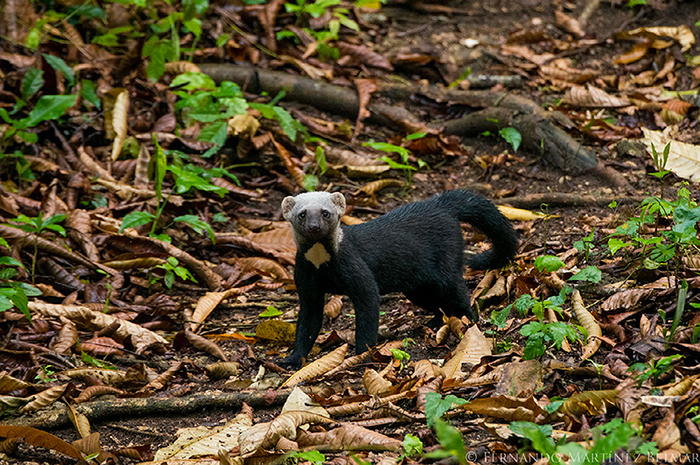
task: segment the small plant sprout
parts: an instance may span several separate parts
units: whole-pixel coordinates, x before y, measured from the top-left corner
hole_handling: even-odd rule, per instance
[[[654,384],[657,384],[661,375],[671,370],[674,362],[683,358],[683,356],[677,354],[671,356],[663,357],[657,361],[651,360],[647,363],[635,363],[629,367],[628,371],[634,371],[639,372],[635,377],[641,387],[646,380],[652,378]]]
[[[410,359],[410,354],[409,354],[403,350],[391,348],[391,352],[395,360],[399,362],[399,370],[402,370],[409,361]]]
[[[179,263],[177,259],[173,257],[169,257],[166,262],[153,268],[156,268],[165,270],[164,281],[167,288],[171,289],[174,283],[175,277],[179,277],[183,280],[190,280],[196,283],[197,281],[187,269],[179,265]]]

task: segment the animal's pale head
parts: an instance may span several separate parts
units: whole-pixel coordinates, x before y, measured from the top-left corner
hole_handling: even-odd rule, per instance
[[[346,204],[344,196],[339,193],[312,192],[300,194],[294,197],[286,197],[282,203],[282,210],[284,218],[292,223],[295,237],[315,241],[328,237],[335,238],[338,233],[340,218],[345,214]]]

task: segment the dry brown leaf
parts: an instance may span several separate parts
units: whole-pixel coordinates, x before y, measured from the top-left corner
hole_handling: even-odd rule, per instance
[[[91,434],[90,430],[91,430],[90,422],[86,416],[78,412],[71,404],[67,404],[68,408],[68,412],[67,413],[68,417],[78,432],[79,436],[82,438],[86,438]]]
[[[373,181],[365,185],[357,191],[355,195],[359,194],[361,192],[367,195],[371,196],[376,194],[383,189],[390,187],[401,187],[405,184],[403,181],[395,179],[382,179]]]
[[[217,362],[205,366],[205,370],[207,373],[207,375],[213,379],[221,379],[239,375],[241,371],[241,365],[237,362]]]
[[[124,346],[110,337],[103,336],[101,337],[96,337],[82,342],[80,346],[83,351],[100,356],[117,355],[125,353]]]
[[[502,419],[508,422],[521,421],[537,422],[538,419],[542,419],[546,416],[546,412],[540,406],[532,397],[522,398],[502,395],[494,397],[475,399],[459,407],[460,408],[476,414],[489,416]]]
[[[8,438],[19,438],[24,442],[28,444],[53,450],[69,456],[77,460],[81,463],[87,463],[78,449],[70,444],[51,434],[34,428],[22,426],[16,426],[0,425],[0,437]]]
[[[348,348],[348,344],[344,344],[335,350],[302,368],[292,375],[288,380],[283,383],[280,387],[290,387],[302,382],[322,375],[326,373],[340,365],[345,357]]]
[[[443,373],[446,379],[453,378],[459,378],[464,376],[464,372],[462,372],[462,364],[467,363],[471,366],[478,364],[483,356],[487,356],[492,354],[492,346],[476,325],[472,325],[466,332],[462,340],[452,354],[452,357],[443,365]]]
[[[183,362],[175,362],[164,372],[153,379],[145,386],[137,391],[137,396],[151,395],[156,392],[164,388],[177,372],[181,370],[183,366]]]
[[[686,376],[680,381],[676,383],[672,386],[664,390],[664,396],[681,396],[686,394],[690,390],[694,383],[700,376],[700,375],[695,375],[691,376]]]
[[[71,321],[61,317],[61,320],[63,325],[52,346],[53,350],[60,354],[66,354],[79,340],[77,328]]]
[[[98,462],[102,463],[106,461],[106,457],[103,453],[100,443],[100,433],[94,432],[85,437],[72,442],[72,445],[78,449],[84,456],[93,456]]]
[[[299,187],[304,187],[304,173],[302,169],[298,167],[292,159],[291,155],[287,149],[276,141],[270,134],[270,139],[275,147],[278,155],[282,161],[292,178]]]
[[[143,257],[139,258],[122,260],[116,260],[104,262],[103,264],[117,270],[150,269],[163,264],[167,262],[165,259],[157,257]]]
[[[641,127],[644,137],[640,140],[647,146],[647,152],[652,155],[652,145],[658,154],[662,155],[667,144],[670,144],[669,156],[666,164],[664,168],[671,171],[679,177],[695,182],[700,181],[700,146],[672,140],[669,135],[671,131],[667,129],[663,132],[650,130],[646,128]]]
[[[486,301],[492,298],[497,297],[502,297],[506,296],[506,280],[505,276],[501,275],[493,285],[481,298]]]
[[[97,379],[108,385],[120,385],[124,383],[126,379],[126,372],[121,370],[114,370],[91,367],[85,367],[83,368],[78,368],[61,371],[57,374],[73,379],[84,379],[87,377],[92,377]]]
[[[81,209],[73,209],[68,215],[66,219],[66,226],[69,237],[78,243],[89,259],[95,261],[99,261],[100,255],[92,237],[92,227],[89,213],[85,210]]]
[[[441,326],[436,333],[435,338],[435,343],[438,345],[444,344],[447,340],[449,337],[451,333],[449,326],[445,324],[445,325]]]
[[[658,37],[669,37],[678,42],[681,46],[681,52],[684,52],[690,49],[695,43],[695,38],[692,32],[688,26],[682,25],[678,27],[642,27],[624,33],[624,38],[630,38],[646,34],[652,34]]]
[[[382,450],[396,451],[402,449],[402,441],[387,436],[360,426],[347,424],[326,432],[312,433],[300,430],[297,441],[299,448],[324,446],[324,450],[363,450],[370,449],[375,451]]]
[[[322,415],[303,411],[289,411],[281,414],[272,421],[268,423],[257,424],[241,433],[239,437],[240,451],[242,457],[246,457],[251,455],[260,448],[265,449],[272,449],[282,437],[286,438],[293,441],[297,436],[297,428],[305,424],[316,424],[325,425],[337,423],[335,421]]]
[[[115,133],[115,137],[113,141],[111,158],[114,162],[118,159],[127,136],[128,122],[129,94],[127,90],[124,90],[116,95],[113,109],[111,115],[112,127]]]
[[[563,414],[571,416],[578,419],[582,415],[586,414],[588,415],[597,416],[605,414],[607,410],[607,405],[615,405],[615,401],[618,395],[618,390],[604,390],[600,391],[587,391],[576,394],[568,398],[561,406],[558,411]]]
[[[155,452],[155,464],[160,464],[166,461],[168,465],[179,463],[183,460],[200,457],[190,463],[202,463],[204,456],[216,455],[219,449],[232,450],[239,447],[239,437],[252,426],[252,418],[248,413],[242,412],[225,425],[208,428],[202,426],[193,428],[185,428],[177,431],[177,439],[170,445]]]
[[[415,362],[414,367],[414,371],[413,376],[416,378],[422,378],[431,379],[441,375],[441,368],[435,365],[428,360],[420,360]]]
[[[115,332],[115,336],[120,340],[130,339],[137,353],[142,353],[150,347],[163,346],[167,345],[167,341],[159,335],[141,326],[128,321],[117,319],[115,316],[93,311],[86,307],[65,305],[55,305],[37,301],[29,302],[30,310],[44,316],[49,316],[59,318],[62,316],[74,322],[78,327],[82,327],[88,330],[102,329],[117,321],[119,322],[119,327]]]
[[[565,103],[576,106],[582,107],[611,108],[630,106],[630,101],[625,97],[615,97],[600,89],[589,84],[585,87],[579,86],[573,86],[563,99]]]
[[[324,314],[328,316],[330,319],[334,319],[338,317],[341,313],[342,307],[343,296],[339,295],[333,295],[325,305],[324,308]]]
[[[241,264],[244,271],[256,271],[266,275],[270,275],[275,279],[282,279],[286,280],[291,279],[291,277],[285,268],[275,261],[270,259],[259,257],[245,257],[243,258],[238,258],[236,261]]]
[[[360,152],[340,149],[332,146],[325,146],[324,150],[327,160],[330,165],[356,166],[385,166],[384,162],[375,158],[366,152]]]
[[[4,371],[0,373],[0,394],[12,393],[10,392],[22,390],[30,386],[30,384],[9,375]]]
[[[148,168],[151,158],[149,150],[146,144],[140,144],[139,149],[134,176],[134,185],[138,188],[147,188],[149,183],[148,174]]]
[[[378,90],[377,82],[372,79],[355,78],[354,81],[358,94],[358,112],[353,137],[356,138],[362,130],[363,125],[362,123],[363,119],[368,118],[371,114],[368,108],[372,93]]]
[[[501,205],[496,206],[502,214],[507,218],[513,221],[531,221],[543,218],[550,218],[558,216],[556,215],[548,215],[541,212],[534,212],[517,208]]]
[[[172,62],[165,63],[165,73],[171,75],[176,75],[183,74],[189,72],[196,73],[200,73],[201,69],[195,64],[191,62],[187,61],[176,61]]]
[[[579,291],[575,289],[572,295],[572,305],[576,318],[581,325],[588,333],[588,341],[583,350],[581,358],[583,360],[590,358],[597,351],[601,344],[602,331],[599,324],[588,310],[586,309]]]
[[[481,296],[483,294],[491,287],[499,275],[498,270],[491,270],[484,276],[474,289],[471,294],[470,303],[473,307],[477,301]]]
[[[647,40],[647,41],[636,43],[630,50],[619,57],[612,62],[618,64],[629,64],[637,61],[645,57],[651,48],[652,44],[652,40]]]
[[[385,56],[379,53],[373,51],[365,45],[357,45],[340,41],[342,42],[335,42],[342,55],[348,55],[371,67],[392,71],[393,67]]]
[[[22,414],[38,410],[52,404],[63,395],[68,385],[66,384],[52,387],[45,390],[30,397],[31,401],[20,409],[20,413]]]
[[[369,395],[378,396],[382,396],[389,393],[392,389],[394,383],[384,378],[374,370],[370,368],[367,368],[363,376],[363,385]]]
[[[184,333],[188,341],[195,347],[223,361],[228,361],[228,358],[221,348],[214,342],[204,337],[187,330],[185,330]]]
[[[79,146],[78,149],[78,154],[81,162],[85,167],[90,174],[100,177],[101,179],[116,182],[113,176],[104,168],[87,152],[83,146]]]
[[[556,25],[563,30],[572,34],[579,38],[585,37],[585,32],[577,20],[568,15],[561,11],[556,11],[555,16]]]
[[[240,290],[237,288],[233,288],[222,292],[209,292],[200,298],[190,319],[190,324],[189,329],[191,332],[195,332],[208,316],[223,300],[232,295],[236,294]]]
[[[91,386],[84,389],[79,396],[72,400],[77,404],[86,402],[95,397],[106,395],[122,396],[126,393],[120,389],[111,386],[99,385]]]

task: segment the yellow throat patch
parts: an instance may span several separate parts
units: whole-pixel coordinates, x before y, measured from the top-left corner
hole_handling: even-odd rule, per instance
[[[308,260],[318,268],[324,263],[325,263],[331,259],[331,257],[324,246],[320,243],[316,243],[306,252],[304,256]]]

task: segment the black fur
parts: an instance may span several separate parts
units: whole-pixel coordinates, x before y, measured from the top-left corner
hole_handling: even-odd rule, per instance
[[[293,352],[282,364],[294,368],[300,367],[313,345],[322,325],[325,293],[348,295],[354,305],[356,316],[356,351],[360,354],[377,343],[380,295],[392,292],[402,292],[415,304],[438,315],[440,309],[448,316],[467,316],[473,321],[477,320],[469,304],[469,292],[463,277],[465,263],[463,238],[460,222],[468,222],[486,234],[492,242],[491,249],[472,258],[468,264],[475,269],[497,268],[507,264],[516,252],[518,239],[510,223],[491,202],[474,193],[459,190],[445,192],[428,200],[404,205],[374,220],[351,226],[339,226],[338,221],[345,207],[344,197],[337,195],[326,194],[328,202],[320,195],[309,196],[308,207],[299,219],[300,209],[306,202],[297,201],[296,210],[284,202],[285,217],[292,222],[298,249],[296,258],[295,279],[300,301],[300,309]],[[317,267],[304,255],[318,241],[329,253],[330,259]],[[338,227],[342,228],[342,237],[338,243],[335,233]]]

